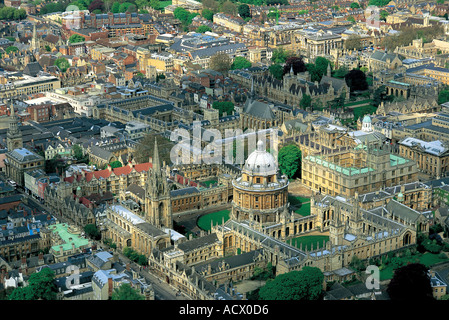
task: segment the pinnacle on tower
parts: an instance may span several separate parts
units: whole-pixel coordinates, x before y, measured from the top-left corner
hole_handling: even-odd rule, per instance
[[[160,166],[159,153],[158,149],[157,138],[155,137],[154,151],[153,158],[153,171],[154,169],[157,173],[160,169]]]

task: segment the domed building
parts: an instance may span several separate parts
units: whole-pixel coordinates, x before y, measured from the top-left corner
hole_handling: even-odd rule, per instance
[[[281,214],[287,211],[289,205],[288,198],[288,186],[289,182],[286,176],[280,174],[276,161],[273,155],[266,151],[263,142],[259,140],[256,150],[250,154],[243,167],[241,176],[232,181],[233,187],[233,199],[231,217],[237,221],[248,220],[263,223],[278,222]]]

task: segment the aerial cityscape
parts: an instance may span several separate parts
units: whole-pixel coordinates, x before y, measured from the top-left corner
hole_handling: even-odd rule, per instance
[[[348,0],[1,0],[0,11],[0,300],[110,300],[185,301],[173,311],[180,315],[270,314],[269,305],[261,301],[321,300],[434,301],[449,299],[449,0]],[[227,305],[220,310],[196,305],[193,301],[227,301],[242,304],[238,310]]]

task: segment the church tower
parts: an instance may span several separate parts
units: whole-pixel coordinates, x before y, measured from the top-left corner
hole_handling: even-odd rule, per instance
[[[19,119],[18,118],[15,114],[13,103],[11,101],[11,107],[10,105],[11,112],[9,120],[9,127],[7,133],[7,146],[8,152],[9,152],[15,149],[22,148],[23,146],[23,141],[22,134],[18,126]]]
[[[170,192],[165,171],[161,169],[157,141],[155,138],[153,161],[152,162],[152,168],[149,172],[145,188],[146,192],[145,203],[146,207],[146,220],[150,223],[158,227],[172,228],[173,224]]]
[[[33,31],[32,36],[30,49],[33,51],[39,50],[40,48],[40,43],[39,39],[37,35],[36,27],[36,23],[34,23],[33,26]]]

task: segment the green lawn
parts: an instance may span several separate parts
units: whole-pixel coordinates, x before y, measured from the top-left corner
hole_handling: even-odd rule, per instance
[[[202,229],[202,230],[209,231],[211,228],[211,222],[212,220],[214,225],[221,224],[224,216],[224,221],[226,222],[230,217],[230,210],[224,210],[212,213],[200,217],[197,222],[198,227]]]
[[[210,187],[210,185],[215,184],[219,181],[217,180],[209,180],[201,182],[201,184],[205,185],[208,189]]]
[[[170,5],[172,5],[172,1],[170,0],[168,1],[160,1],[160,8],[162,9]]]
[[[303,216],[307,216],[310,215],[310,198],[302,197],[289,196],[288,199],[291,205],[296,207],[299,208],[295,210],[295,213],[297,213]]]
[[[311,212],[311,207],[310,202],[308,203],[301,204],[301,207],[299,209],[295,210],[295,213],[300,214],[302,216],[309,216]]]
[[[317,243],[319,243],[319,248],[323,247],[323,241],[328,242],[329,240],[329,236],[302,236],[300,237],[295,238],[288,240],[287,239],[287,243],[294,246],[298,248],[300,248],[301,242],[302,244],[302,248],[304,251],[307,247],[307,250],[311,250],[312,243],[315,250],[317,247]]]
[[[420,253],[413,255],[409,258],[403,257],[402,260],[406,262],[410,262],[413,263],[417,262],[429,267],[437,263],[442,262],[448,260],[440,258],[440,254],[434,254],[427,252],[423,254]],[[387,265],[384,269],[380,271],[380,281],[382,281],[392,279],[394,272],[393,266],[389,265]]]
[[[355,119],[361,118],[362,117],[367,114],[371,114],[375,112],[377,109],[378,108],[371,105],[365,105],[367,106],[357,107],[353,108],[354,118]]]

